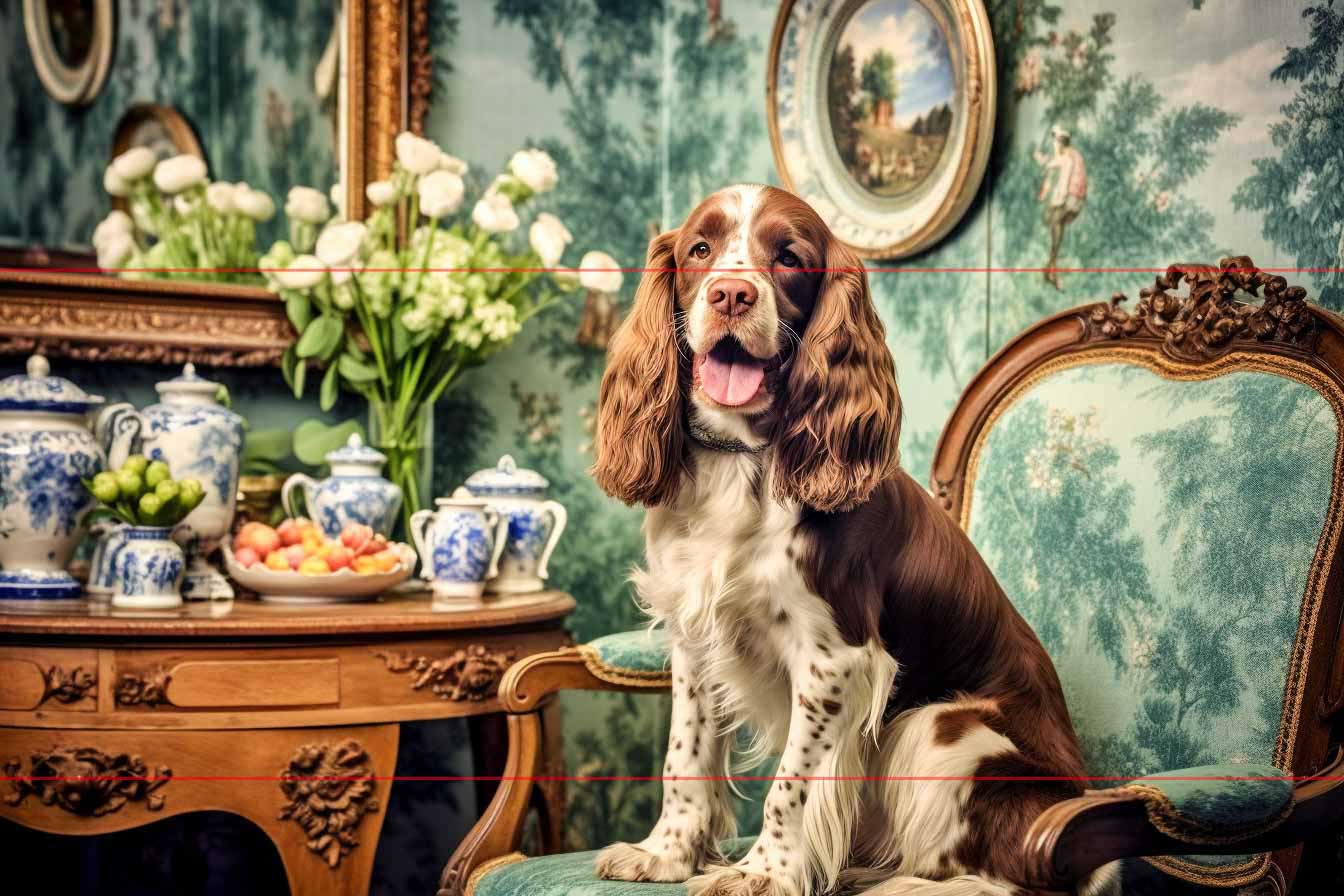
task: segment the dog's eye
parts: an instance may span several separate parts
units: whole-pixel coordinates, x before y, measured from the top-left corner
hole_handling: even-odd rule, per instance
[[[698,259],[705,259],[709,257],[710,253],[710,245],[706,242],[702,241],[695,244],[691,249],[692,256]]]
[[[782,266],[788,268],[796,268],[800,266],[801,262],[797,255],[786,249],[780,252],[777,258],[777,262]]]

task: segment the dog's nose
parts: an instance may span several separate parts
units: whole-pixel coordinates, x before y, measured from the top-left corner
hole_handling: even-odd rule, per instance
[[[741,315],[751,308],[757,300],[758,292],[755,286],[747,280],[738,278],[721,278],[711,285],[708,296],[711,307],[725,316]]]

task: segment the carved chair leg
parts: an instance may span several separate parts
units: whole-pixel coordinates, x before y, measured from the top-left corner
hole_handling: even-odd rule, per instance
[[[544,854],[553,854],[564,851],[564,830],[566,807],[566,766],[563,753],[563,740],[561,730],[561,716],[559,700],[551,700],[541,712],[543,747],[540,776],[535,793]]]
[[[517,850],[520,843],[527,812],[531,804],[534,787],[533,778],[539,774],[543,745],[541,711],[507,715],[508,735],[508,750],[502,780],[486,810],[450,858],[441,875],[439,896],[460,896],[472,871],[482,863]]]

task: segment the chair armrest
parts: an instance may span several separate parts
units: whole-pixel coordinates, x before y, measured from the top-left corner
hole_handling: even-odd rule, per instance
[[[513,664],[501,679],[497,697],[505,710],[512,713],[535,711],[546,697],[560,690],[595,690],[637,692],[661,692],[671,687],[666,635],[660,631],[639,630],[606,636],[583,645],[532,655]]]
[[[1169,773],[1110,790],[1094,792],[1051,806],[1035,821],[1025,837],[1026,886],[1044,889],[1069,889],[1093,870],[1116,859],[1188,854],[1242,854],[1266,852],[1300,843],[1344,819],[1344,753],[1341,749],[1320,773],[1295,785],[1278,771],[1242,766],[1220,766]],[[1191,782],[1171,780],[1178,777],[1263,775],[1263,779]]]

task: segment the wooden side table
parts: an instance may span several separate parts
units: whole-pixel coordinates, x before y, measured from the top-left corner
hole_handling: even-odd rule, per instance
[[[33,829],[60,834],[92,835],[138,827],[171,815],[204,810],[230,811],[255,823],[278,848],[294,896],[366,893],[395,765],[400,722],[469,716],[479,775],[498,775],[504,758],[503,716],[495,694],[503,671],[519,659],[570,643],[562,624],[575,602],[560,592],[494,598],[453,612],[434,612],[426,600],[396,599],[340,606],[284,607],[250,601],[192,604],[175,611],[117,611],[100,604],[0,615],[0,766],[0,816]],[[539,806],[545,839],[558,843],[563,814],[563,789],[548,785]],[[543,717],[547,750],[559,750],[559,711],[553,703]],[[486,800],[494,782],[481,783]]]

